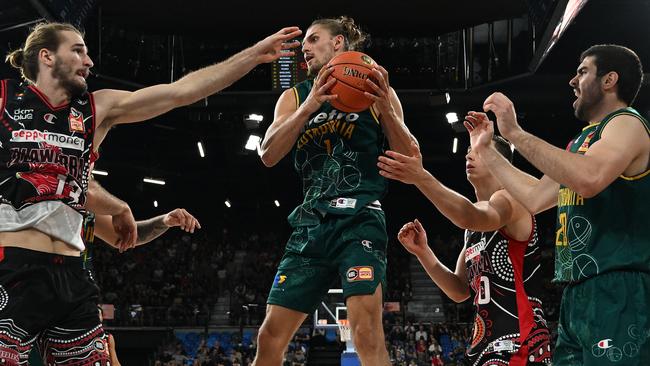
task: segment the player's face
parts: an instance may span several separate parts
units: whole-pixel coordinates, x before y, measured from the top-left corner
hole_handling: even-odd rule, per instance
[[[577,118],[583,121],[590,121],[594,112],[595,108],[604,98],[604,93],[601,87],[600,79],[597,75],[597,68],[591,55],[584,59],[578,67],[576,76],[568,83],[572,87],[577,98],[573,103],[574,113]]]
[[[83,94],[87,89],[87,84],[86,79],[89,74],[89,69],[93,66],[93,62],[88,55],[88,51],[80,34],[70,31],[62,31],[60,34],[62,41],[55,55],[55,61],[52,70],[52,77],[58,80],[61,86],[67,90],[72,96]]]
[[[489,171],[484,165],[476,153],[472,151],[470,146],[467,151],[466,158],[466,172],[467,178],[472,184],[488,177],[491,177],[491,173]]]
[[[313,76],[317,74],[323,66],[327,64],[335,55],[335,37],[325,28],[319,25],[314,25],[307,30],[302,45],[302,50],[308,69],[308,75]]]

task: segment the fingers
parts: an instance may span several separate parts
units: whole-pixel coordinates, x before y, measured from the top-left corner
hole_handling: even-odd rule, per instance
[[[382,170],[387,172],[393,174],[400,170],[402,163],[399,162],[395,160],[387,158],[383,156],[379,156],[377,166]]]
[[[381,88],[383,90],[387,91],[389,87],[388,80],[388,72],[382,67],[378,65],[374,65],[372,72],[371,70],[372,75],[376,78],[377,82]]]
[[[415,219],[414,222],[414,228],[416,231],[416,232],[420,233],[424,232],[424,229],[422,225],[418,219]]]
[[[318,73],[315,79],[315,86],[318,87],[322,86],[324,83],[328,81],[328,78],[334,70],[333,68],[327,67],[322,67]]]
[[[128,249],[131,249],[135,247],[136,246],[137,236],[137,226],[133,226],[129,232],[128,237],[129,241]]]
[[[327,93],[334,85],[337,81],[335,78],[330,78],[328,81],[327,78],[330,75],[328,74],[324,76],[324,77],[322,85],[318,88],[317,93],[322,94],[327,94]]]
[[[290,26],[292,27],[288,27],[282,28],[279,32],[275,33],[278,34],[282,36],[282,38],[287,39],[291,39],[299,36],[302,34],[302,30],[300,30],[300,28],[296,26]]]
[[[474,129],[474,127],[470,122],[466,121],[464,121],[463,124],[467,130],[467,131],[471,133]]]
[[[381,98],[384,98],[387,94],[387,92],[369,78],[364,81],[372,88],[375,93],[371,93],[367,92],[364,93],[367,97],[375,101]]]
[[[408,162],[410,157],[407,156],[397,152],[391,150],[387,150],[384,154],[390,157],[395,161],[404,163]],[[388,159],[384,157],[384,159],[390,160],[392,159]],[[419,148],[418,151],[419,153]]]
[[[194,233],[194,230],[198,228],[199,230],[201,227],[199,221],[186,210],[182,208],[178,208],[167,214],[172,220],[166,224],[169,226],[178,226],[182,230],[189,233]]]

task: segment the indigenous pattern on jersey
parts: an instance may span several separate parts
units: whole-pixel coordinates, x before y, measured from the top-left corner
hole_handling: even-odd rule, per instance
[[[648,247],[650,228],[648,224],[648,199],[650,195],[650,169],[634,177],[620,176],[600,193],[591,198],[584,197],[565,186],[561,185],[558,197],[558,216],[556,237],[555,281],[564,282],[579,282],[603,273],[618,270],[629,270],[650,273],[650,251]],[[624,108],[611,113],[600,122],[589,125],[566,147],[568,151],[583,155],[600,139],[603,130],[615,117],[623,115],[633,116],[643,123],[650,139],[650,125],[634,108]]]
[[[294,166],[302,180],[304,200],[289,216],[289,222],[293,227],[318,224],[318,211],[342,214],[354,214],[368,204],[382,198],[385,193],[387,184],[385,179],[380,174],[376,165],[378,156],[383,152],[385,139],[378,119],[371,108],[357,113],[345,113],[335,109],[326,101],[318,111],[310,116],[297,140],[293,150]],[[297,106],[305,101],[313,85],[313,80],[307,80],[296,85],[293,89]]]
[[[465,231],[465,258],[470,289],[475,309],[472,342],[466,353],[472,366],[494,365],[524,365],[528,362],[535,363],[550,363],[550,337],[539,296],[540,290],[540,268],[541,254],[539,249],[536,223],[533,218],[533,231],[528,241],[520,242],[510,238],[501,231],[487,232],[479,232]]]
[[[95,126],[92,93],[74,99],[69,103],[55,107],[50,104],[47,99],[36,87],[11,80],[3,80],[0,85],[2,101],[0,123],[0,203],[10,204],[17,210],[35,203],[45,201],[61,201],[78,210],[84,205],[88,182],[89,167],[93,148],[92,144]]]

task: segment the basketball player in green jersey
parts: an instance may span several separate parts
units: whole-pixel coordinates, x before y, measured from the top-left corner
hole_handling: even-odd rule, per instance
[[[648,194],[650,190],[649,164],[650,156],[650,125],[631,105],[635,99],[643,78],[641,62],[632,50],[618,45],[595,45],[582,53],[576,76],[569,82],[577,98],[573,104],[576,117],[588,124],[563,151],[526,132],[518,125],[513,103],[503,94],[495,93],[486,99],[483,109],[495,113],[500,132],[512,142],[523,156],[545,174],[539,181],[525,175],[499,156],[488,144],[493,133],[493,125],[483,113],[471,113],[467,120],[482,134],[479,155],[508,191],[534,214],[557,205],[558,213],[556,236],[555,281],[567,283],[562,299],[558,337],[553,364],[557,366],[572,365],[650,365],[650,319],[648,310],[650,305],[650,222],[647,217]]]
[[[280,366],[290,339],[309,313],[314,311],[329,288],[342,286],[356,349],[363,365],[389,365],[382,326],[382,295],[385,288],[386,248],[387,239],[384,214],[379,201],[385,192],[387,182],[380,176],[375,162],[383,151],[386,138],[392,149],[406,153],[414,139],[406,128],[400,102],[394,90],[389,88],[387,71],[378,65],[371,72],[377,83],[366,80],[375,92],[366,94],[375,102],[369,109],[356,113],[347,113],[334,109],[329,102],[338,96],[325,93],[336,81],[326,81],[332,71],[324,66],[335,56],[345,51],[358,50],[365,36],[350,18],[320,19],[313,22],[305,33],[302,50],[311,76],[317,75],[315,79],[305,81],[284,92],[276,104],[274,120],[267,132],[261,148],[263,163],[270,168],[291,151],[295,168],[302,179],[304,200],[289,216],[289,222],[294,230],[289,239],[268,299],[267,315],[259,331],[257,354],[253,364],[257,366]]]

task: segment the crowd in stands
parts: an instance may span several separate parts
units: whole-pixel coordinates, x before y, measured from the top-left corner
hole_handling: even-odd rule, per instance
[[[241,332],[219,331],[204,333],[189,331],[177,331],[173,340],[159,347],[155,355],[153,365],[158,366],[250,366],[254,357],[257,346],[256,339],[257,331],[246,330]],[[306,366],[310,340],[309,330],[305,328],[298,332],[290,343],[284,359],[284,366]]]
[[[255,232],[231,232],[224,229],[216,238],[200,232],[190,235],[177,231],[170,231],[152,243],[121,254],[98,241],[94,244],[93,257],[95,277],[102,291],[101,303],[115,304],[115,319],[107,321],[110,326],[187,326],[206,327],[210,325],[211,315],[219,297],[225,297],[229,302],[228,326],[253,328],[260,325],[264,316],[266,298],[282,253],[281,246],[286,233],[265,232],[263,236]],[[471,302],[456,304],[447,299],[444,310],[448,322],[443,324],[417,324],[404,312],[386,313],[385,329],[387,346],[393,364],[409,366],[430,365],[454,365],[462,360],[471,332],[471,316],[473,309]],[[156,365],[249,365],[255,353],[255,336],[251,332],[239,334],[226,335],[211,333],[180,336],[157,352]],[[386,301],[399,302],[403,310],[413,295],[409,267],[411,256],[395,241],[389,244]],[[558,302],[562,289],[551,283],[554,234],[550,231],[541,234],[544,278],[550,279],[543,284],[546,290],[543,297],[547,319],[552,326],[556,324],[559,307]],[[456,235],[446,238],[437,235],[430,238],[430,244],[439,259],[453,269],[462,246],[462,239]],[[285,365],[296,366],[305,364],[308,354],[310,333],[297,337],[292,343]]]

